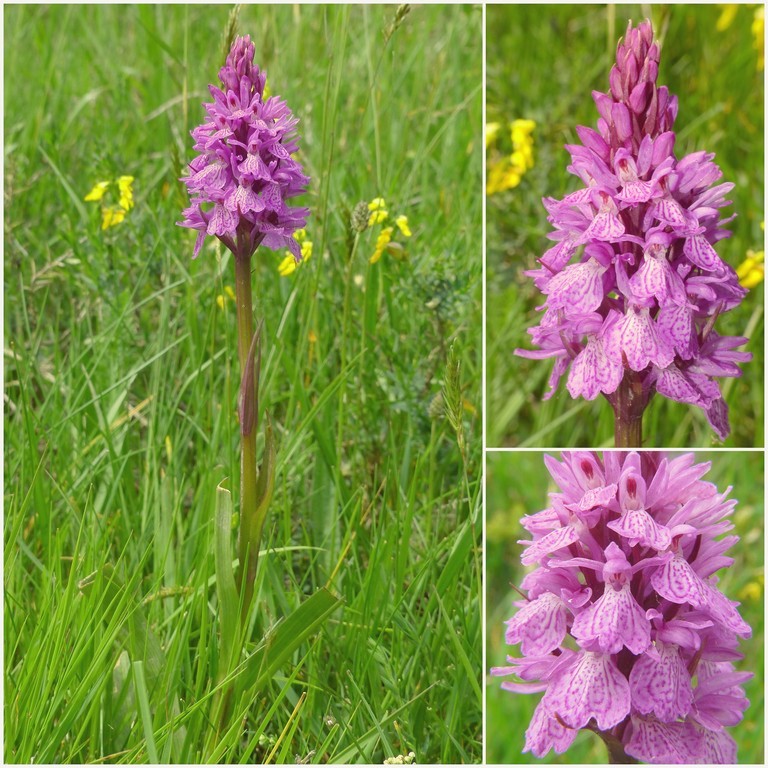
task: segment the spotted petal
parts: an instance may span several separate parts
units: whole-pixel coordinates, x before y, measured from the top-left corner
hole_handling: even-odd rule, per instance
[[[546,555],[563,548],[577,541],[579,537],[577,532],[572,525],[567,525],[557,530],[550,532],[540,539],[534,542],[526,549],[522,555],[521,560],[524,565],[530,565],[539,561]]]
[[[662,722],[670,722],[684,717],[689,713],[693,699],[691,677],[676,645],[656,641],[657,654],[644,654],[636,660],[629,677],[633,708],[644,714],[653,713]]]
[[[537,599],[529,602],[518,611],[516,615],[507,622],[507,630],[505,636],[507,644],[511,645],[520,643],[522,652],[525,656],[546,655],[560,646],[566,634],[566,622],[568,611],[562,600],[556,595],[550,592],[545,592]]]
[[[713,247],[709,242],[704,235],[698,234],[686,238],[683,248],[684,255],[694,264],[698,267],[706,271],[720,273],[724,268],[724,264]]]
[[[606,353],[602,339],[591,337],[584,348],[572,362],[568,377],[567,388],[573,399],[582,396],[588,400],[594,400],[601,393],[610,394],[616,391],[623,376],[623,365]]]
[[[618,653],[625,646],[636,654],[644,653],[650,643],[650,624],[643,610],[633,596],[627,583],[617,590],[607,582],[603,595],[589,608],[576,616],[572,629],[573,636],[583,643],[596,643],[602,652],[610,654]]]
[[[653,548],[659,551],[664,551],[670,546],[672,537],[668,528],[657,523],[651,515],[644,509],[629,509],[619,519],[608,522],[606,526],[626,539],[631,547],[639,545]]]
[[[565,672],[556,681],[552,682],[543,699],[550,711],[557,714],[564,723],[572,728],[583,728],[594,717],[600,730],[606,730],[620,723],[630,711],[630,696],[629,683],[616,666],[609,655],[592,652],[583,652],[581,657]]]
[[[664,598],[676,604],[689,604],[695,608],[700,608],[705,606],[707,602],[706,585],[703,581],[694,571],[681,554],[678,552],[664,564],[656,569],[651,577],[651,583],[654,589]]]

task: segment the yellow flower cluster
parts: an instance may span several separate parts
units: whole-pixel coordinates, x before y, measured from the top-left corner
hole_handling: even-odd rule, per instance
[[[301,261],[297,263],[292,253],[286,250],[285,256],[278,267],[279,274],[284,277],[293,274],[299,266],[311,258],[313,250],[313,245],[312,241],[308,239],[306,229],[300,229],[295,232],[293,236],[301,246]]]
[[[739,282],[744,288],[750,289],[755,287],[764,280],[764,250],[755,251],[748,248],[746,260],[736,269]],[[761,228],[764,232],[765,223],[761,221]]]
[[[502,155],[496,148],[501,132],[501,123],[490,123],[486,125],[486,148],[491,150],[488,166],[488,175],[486,189],[488,195],[495,194],[515,187],[519,185],[524,174],[534,166],[533,146],[533,132],[536,126],[535,121],[527,119],[516,119],[509,125],[513,149],[510,155]]]
[[[405,250],[401,244],[392,241],[392,237],[396,227],[404,238],[408,238],[412,236],[407,216],[399,215],[393,219],[395,226],[383,227],[378,235],[374,252],[368,262],[374,264],[380,260],[385,251],[398,259],[404,258]],[[386,204],[383,198],[377,197],[368,204],[368,209],[370,213],[368,221],[368,227],[383,223],[388,219],[389,213],[386,209]]]
[[[755,287],[764,280],[764,250],[754,251],[748,248],[746,260],[736,269],[740,285],[745,288],[750,289]]]
[[[101,212],[102,216],[102,230],[105,230],[122,222],[130,209],[134,206],[133,186],[134,176],[122,175],[115,182],[109,181],[98,181],[83,199],[88,202],[102,202]],[[115,183],[117,187],[118,205],[106,205],[103,201],[108,190]]]

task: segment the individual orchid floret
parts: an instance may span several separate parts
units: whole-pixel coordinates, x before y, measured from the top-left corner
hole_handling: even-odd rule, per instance
[[[525,749],[538,757],[567,750],[579,729],[594,730],[605,740],[613,762],[628,762],[630,757],[653,763],[735,763],[735,743],[726,729],[739,724],[749,703],[741,686],[752,674],[736,670],[739,638],[751,637],[751,629],[739,614],[738,605],[719,591],[716,572],[734,563],[725,553],[739,538],[729,534],[734,503],[703,478],[710,464],[695,464],[692,453],[672,458],[653,453],[607,453],[603,459],[589,452],[564,453],[561,462],[546,456],[545,462],[559,490],[549,494],[550,507],[521,519],[531,538],[523,540],[522,564],[534,567],[522,581],[517,613],[507,622],[506,643],[520,648],[521,657],[508,656],[509,666],[492,669],[491,674],[516,678],[501,683],[511,693],[544,693],[527,729]]]
[[[580,126],[575,129],[582,144],[565,146],[572,158],[568,170],[585,185],[561,199],[544,198],[555,244],[539,258],[540,268],[526,272],[546,297],[540,323],[528,331],[537,350],[515,350],[519,355],[533,359],[555,358],[549,398],[566,372],[570,397],[592,400],[602,393],[615,411],[617,447],[640,446],[642,415],[654,394],[701,407],[721,441],[729,434],[728,412],[716,379],[742,375],[738,364],[751,360],[751,354],[734,350],[748,339],[719,337],[712,328],[719,315],[737,306],[746,294],[735,271],[719,255],[714,246],[730,234],[720,213],[734,184],[719,182],[722,175],[711,154],[699,151],[677,159],[674,128],[678,99],[657,83],[660,52],[648,20],[635,27],[629,25],[610,74],[608,93],[592,93],[599,115],[596,130]],[[718,343],[729,350],[728,365],[713,365],[709,356]]]
[[[188,174],[181,179],[189,189],[191,200],[180,225],[199,232],[193,254],[198,255],[206,235],[215,236],[239,258],[249,259],[260,243],[273,250],[288,249],[298,263],[302,257],[301,246],[292,235],[305,226],[308,209],[289,207],[285,201],[304,193],[309,180],[298,161],[291,156],[298,151],[297,122],[285,102],[277,97],[264,97],[266,75],[253,63],[255,48],[248,35],[236,39],[219,76],[223,88],[208,86],[214,101],[204,105],[209,119],[191,132],[199,155],[190,163]]]

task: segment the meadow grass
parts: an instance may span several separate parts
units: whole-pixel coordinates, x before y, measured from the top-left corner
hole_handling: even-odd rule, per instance
[[[545,235],[550,231],[541,197],[560,197],[578,188],[578,180],[565,171],[570,159],[562,145],[577,142],[576,125],[594,126],[598,117],[590,91],[606,91],[617,42],[630,19],[637,23],[649,15],[662,45],[659,81],[679,97],[676,156],[699,150],[715,152],[725,180],[736,183],[726,215],[738,214],[729,226],[734,236],[718,245],[720,256],[735,268],[745,260],[748,250],[763,250],[764,107],[763,72],[758,70],[751,26],[756,6],[740,6],[730,26],[721,32],[716,27],[722,9],[717,6],[674,5],[554,6],[489,6],[487,44],[487,120],[506,123],[519,118],[534,119],[534,166],[513,190],[489,196],[487,210],[487,380],[488,446],[512,445],[542,447],[613,445],[613,410],[604,398],[591,402],[571,399],[563,380],[552,400],[543,401],[553,362],[528,360],[512,355],[515,347],[532,348],[526,329],[537,324],[543,297],[524,273],[549,246]],[[763,316],[764,284],[752,289],[741,306],[716,321],[720,334],[749,336],[753,362],[743,365],[743,379],[723,381],[723,394],[729,406],[732,431],[726,446],[763,446],[764,347]],[[643,419],[646,447],[709,446],[717,442],[702,410],[658,396],[652,399]]]
[[[737,663],[737,668],[755,674],[744,686],[750,705],[742,722],[729,730],[738,745],[738,762],[745,764],[764,764],[764,644],[765,640],[764,595],[764,460],[762,452],[696,452],[697,461],[712,461],[712,467],[704,479],[714,483],[723,492],[728,485],[733,485],[732,497],[739,500],[732,518],[736,534],[742,538],[728,553],[736,559],[733,566],[720,572],[719,588],[731,599],[742,602],[739,611],[753,629],[752,637],[739,643],[745,658]],[[520,656],[519,647],[506,647],[504,639],[505,621],[517,612],[514,603],[521,598],[510,586],[520,584],[526,570],[520,563],[522,548],[517,542],[530,536],[520,524],[520,517],[546,508],[547,493],[557,490],[543,462],[543,453],[538,452],[490,453],[487,463],[487,528],[486,547],[487,569],[487,667],[507,665],[506,655]],[[561,756],[551,752],[541,760],[523,752],[526,729],[541,695],[511,694],[500,689],[501,679],[488,676],[486,683],[487,757],[489,763],[559,763],[588,764],[608,762],[607,748],[597,735],[586,731],[579,733],[573,745]]]
[[[256,315],[265,319],[260,399],[278,438],[277,481],[262,546],[248,654],[267,631],[325,586],[344,603],[274,671],[244,663],[237,671],[249,680],[228,705],[226,727],[212,737],[211,711],[221,668],[213,543],[217,487],[238,488],[237,366],[231,256],[212,242],[192,261],[194,233],[175,227],[187,198],[177,179],[192,154],[188,131],[204,118],[201,103],[222,62],[229,6],[7,6],[5,20],[5,762],[375,762],[414,750],[418,762],[479,762],[481,737],[480,544],[481,11],[461,6],[415,8],[394,30],[395,6],[243,6],[238,31],[252,35],[272,93],[283,96],[301,121],[301,160],[313,181],[305,198],[315,255],[288,278],[276,274],[283,255],[260,249],[253,262]],[[368,230],[355,242],[348,225],[351,208],[379,196],[410,221],[407,257],[369,264],[378,233]],[[122,224],[102,232],[98,206],[82,200],[94,182],[133,175],[136,203]],[[447,372],[452,375],[453,424],[440,398]]]

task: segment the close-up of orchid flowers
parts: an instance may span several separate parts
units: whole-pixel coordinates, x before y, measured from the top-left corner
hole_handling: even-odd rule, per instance
[[[592,92],[599,116],[596,130],[581,126],[576,129],[581,144],[565,146],[572,158],[568,170],[585,185],[561,199],[544,198],[555,244],[541,255],[539,268],[526,272],[545,296],[543,319],[529,332],[537,350],[517,349],[518,356],[555,359],[548,398],[566,373],[569,396],[593,400],[603,394],[615,410],[615,445],[639,447],[643,443],[642,422],[644,412],[654,394],[702,408],[716,436],[723,441],[730,432],[727,409],[717,379],[742,375],[739,363],[749,362],[752,353],[739,350],[749,339],[719,335],[715,329],[717,317],[737,306],[746,294],[734,269],[718,255],[715,245],[730,235],[722,211],[735,184],[724,181],[712,154],[701,150],[678,158],[675,152],[678,97],[658,82],[660,51],[649,20],[633,27],[631,21],[617,49],[607,92]]]

